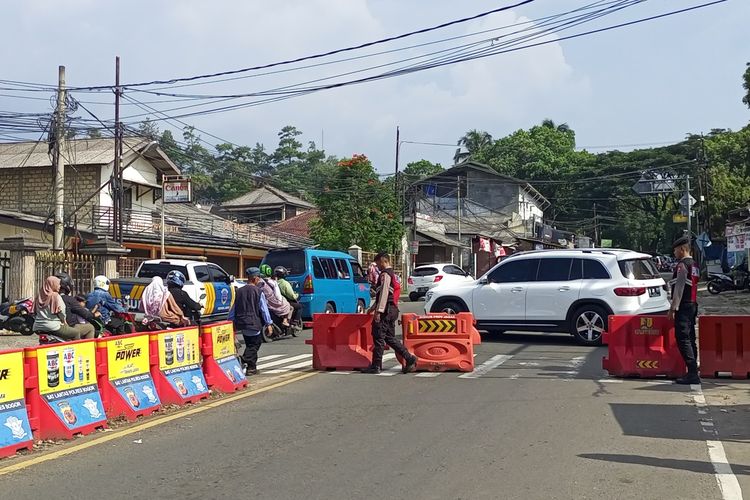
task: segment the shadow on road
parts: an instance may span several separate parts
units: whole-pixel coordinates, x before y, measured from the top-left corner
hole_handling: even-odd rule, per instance
[[[685,460],[643,456],[639,455],[586,453],[577,456],[588,459],[619,463],[621,463],[688,471],[697,473],[714,474],[715,472],[713,465],[709,462],[693,460]],[[730,464],[735,475],[750,475],[750,466],[738,464]]]

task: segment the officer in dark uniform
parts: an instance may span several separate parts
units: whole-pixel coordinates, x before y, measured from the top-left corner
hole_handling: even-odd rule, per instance
[[[675,330],[675,335],[678,347],[688,369],[687,375],[676,380],[677,384],[700,384],[700,378],[698,372],[696,336],[695,326],[697,314],[697,290],[700,271],[696,263],[691,256],[691,241],[687,235],[673,242],[673,249],[675,257],[678,261],[674,271],[673,278],[670,282],[672,297],[671,307],[668,314],[670,321],[674,320]]]

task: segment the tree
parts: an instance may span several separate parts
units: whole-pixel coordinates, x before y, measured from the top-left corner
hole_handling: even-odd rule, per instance
[[[438,174],[444,170],[440,164],[436,164],[423,159],[418,161],[408,163],[403,172],[407,182],[412,183],[422,179],[428,177]]]
[[[95,128],[88,128],[86,132],[87,136],[87,138],[92,139],[98,139],[102,137],[102,135],[99,129]]]
[[[750,109],[750,62],[747,62],[746,69],[743,76],[743,87],[746,92],[742,100],[744,104],[746,104]]]
[[[140,123],[138,129],[139,135],[153,141],[159,140],[160,136],[160,132],[156,124],[149,119],[151,118],[146,118],[146,120]]]
[[[320,211],[319,218],[312,223],[311,235],[317,244],[324,248],[340,250],[345,250],[355,243],[367,251],[391,250],[399,246],[403,231],[394,192],[380,181],[370,161],[363,155],[355,155],[351,158],[338,162],[333,176],[316,197],[317,204]]]
[[[454,163],[459,163],[464,160],[473,159],[474,156],[482,150],[492,144],[492,136],[487,132],[474,129],[466,133],[463,137],[458,140],[457,144],[459,147],[454,156]],[[464,151],[460,150],[462,146],[466,150]]]

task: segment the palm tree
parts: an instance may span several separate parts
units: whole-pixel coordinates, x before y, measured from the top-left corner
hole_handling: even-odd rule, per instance
[[[459,140],[457,144],[459,147],[454,156],[454,163],[459,163],[470,158],[483,149],[490,146],[493,140],[491,135],[487,132],[474,129],[468,132],[461,138]],[[461,147],[462,147],[466,150],[462,151]]]

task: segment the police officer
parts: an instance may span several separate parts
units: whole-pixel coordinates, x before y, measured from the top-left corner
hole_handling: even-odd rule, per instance
[[[373,313],[372,334],[374,343],[371,366],[361,371],[362,373],[377,374],[381,372],[382,359],[385,346],[387,344],[406,361],[402,370],[403,374],[416,370],[417,357],[410,353],[400,341],[395,337],[395,324],[399,314],[398,304],[400,288],[398,280],[391,266],[389,256],[384,253],[380,253],[375,256],[375,261],[380,271],[377,283],[377,292],[374,303],[368,312]]]
[[[697,291],[700,272],[698,266],[691,256],[691,242],[689,236],[685,236],[673,242],[673,249],[675,257],[678,261],[673,274],[673,278],[670,282],[672,289],[672,301],[668,316],[669,320],[674,321],[677,344],[688,370],[687,375],[676,380],[677,384],[700,384],[700,378],[698,373],[696,335],[695,325],[697,314]]]

